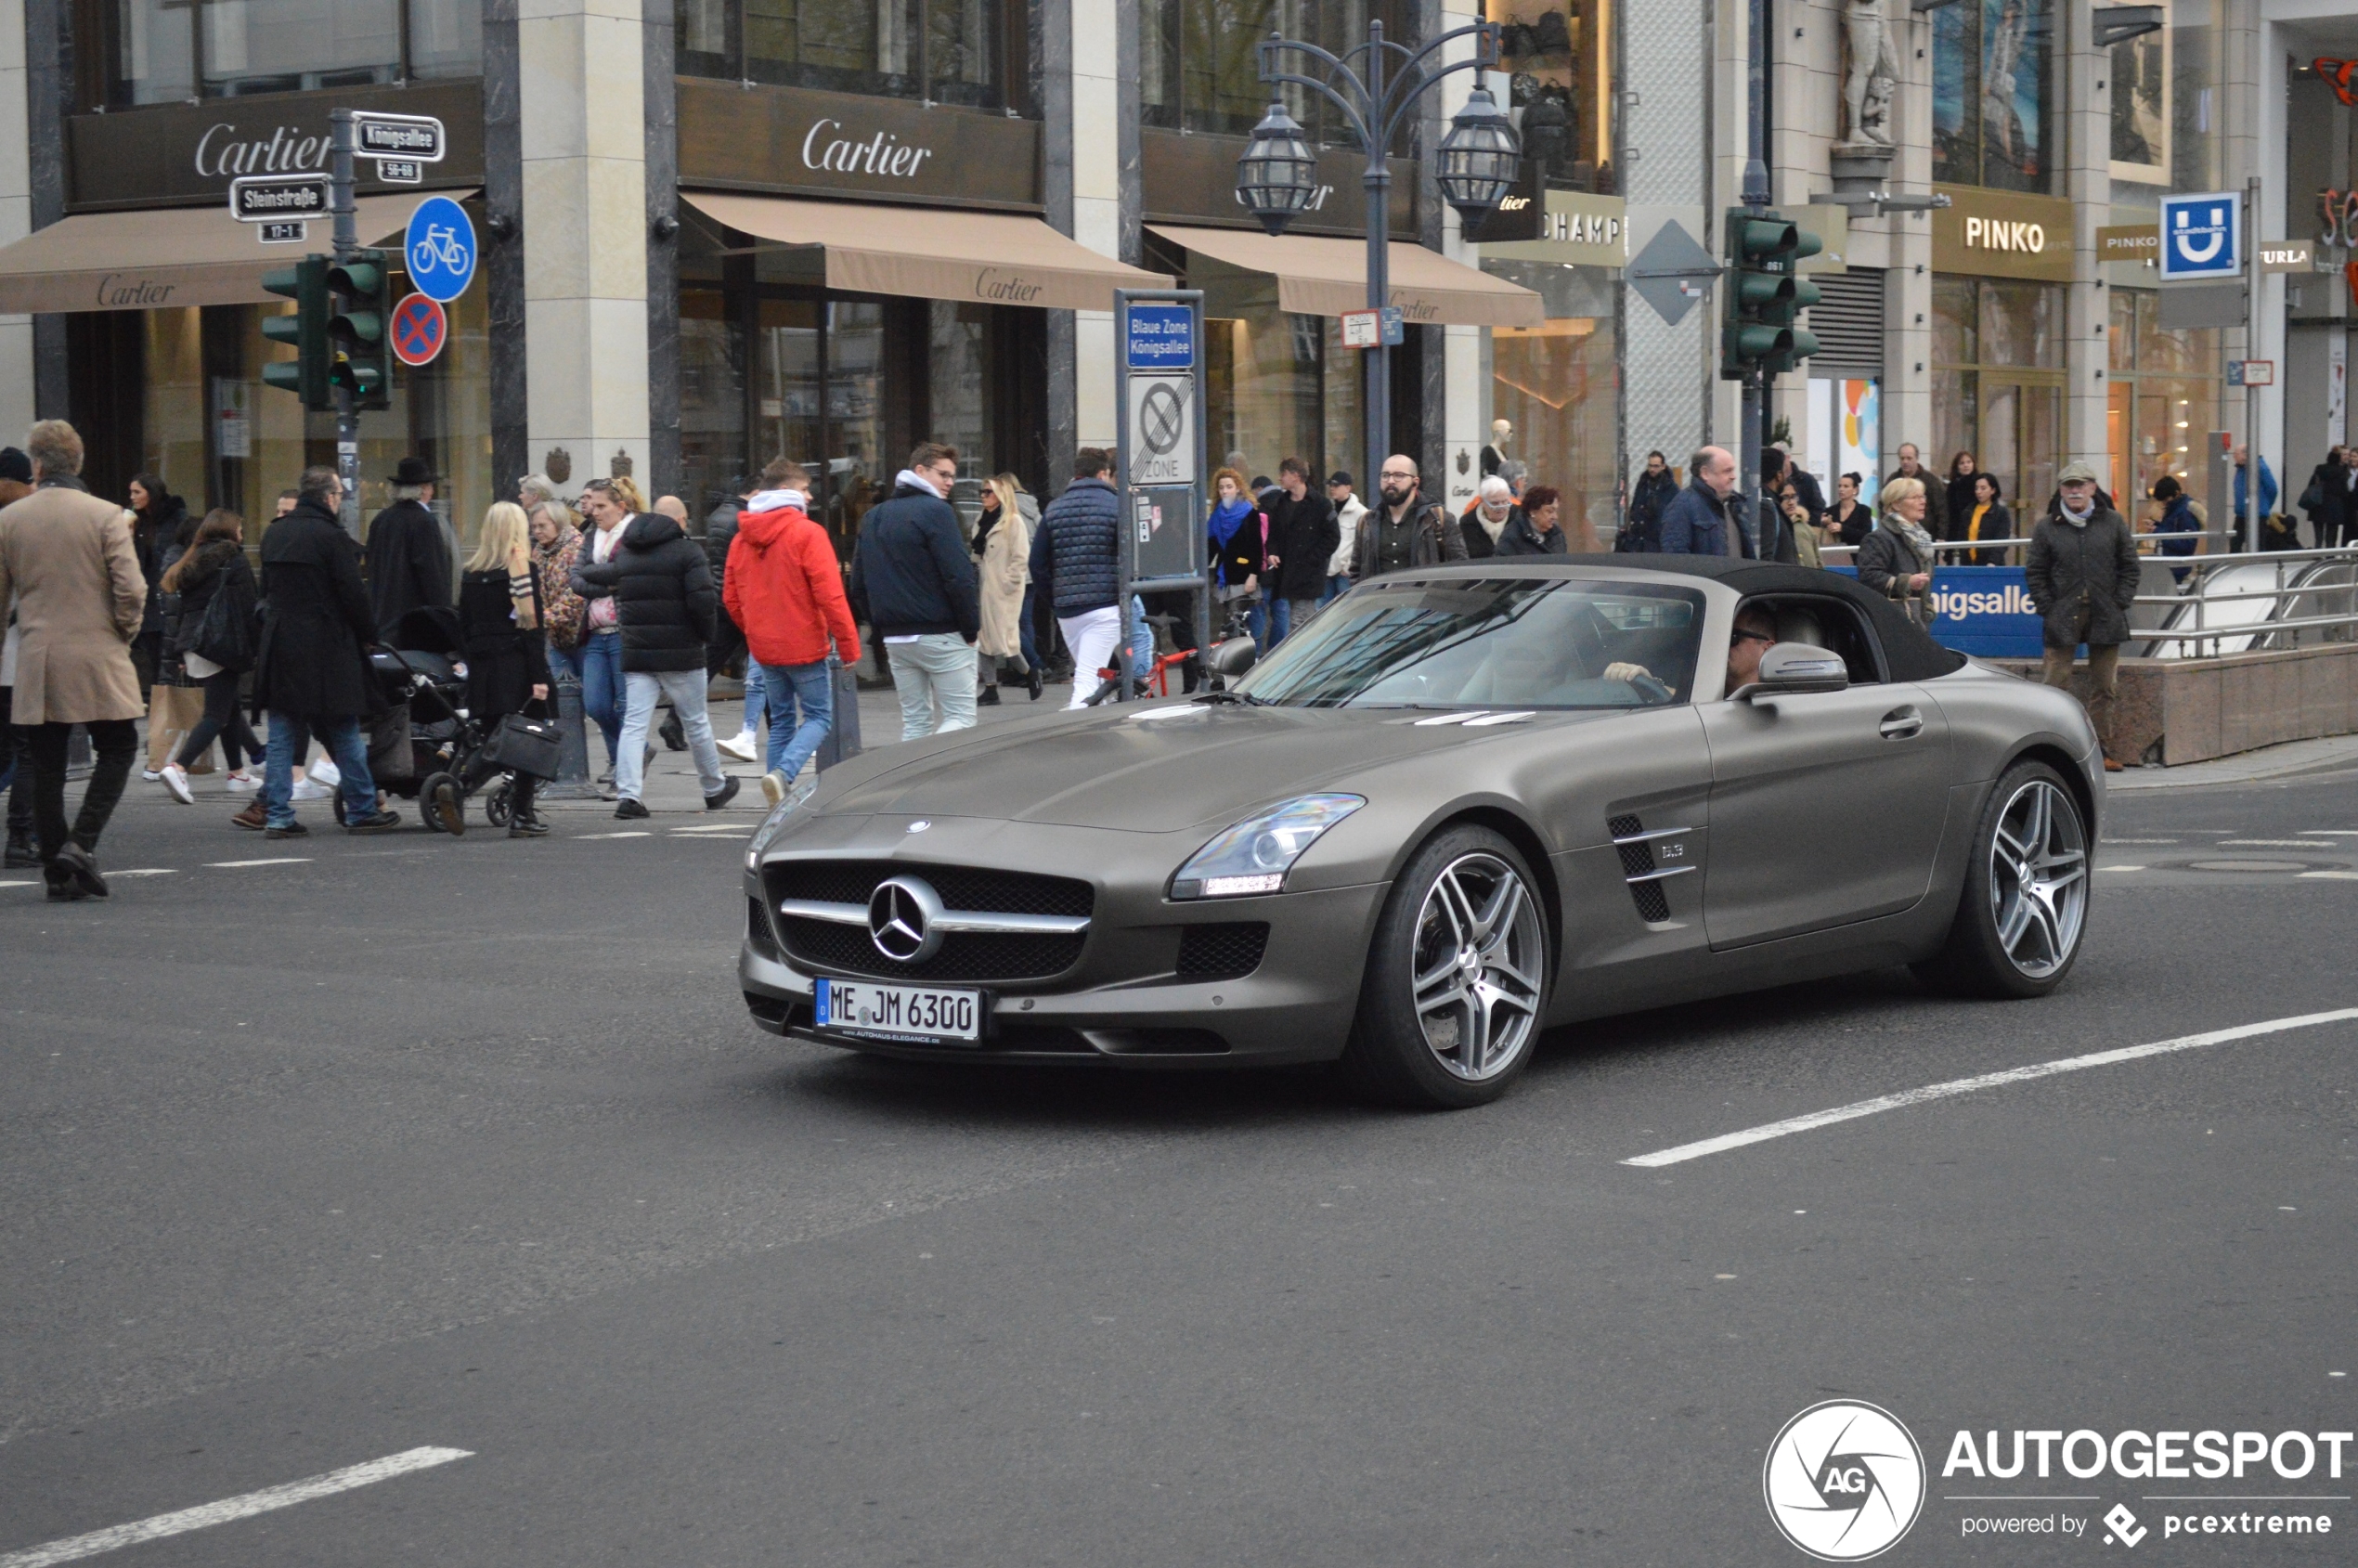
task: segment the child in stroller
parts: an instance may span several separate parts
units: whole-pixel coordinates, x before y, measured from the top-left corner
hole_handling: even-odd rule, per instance
[[[457,613],[438,606],[409,611],[397,627],[396,647],[374,650],[369,660],[387,710],[374,721],[369,749],[370,768],[382,790],[420,803],[422,821],[430,830],[464,833],[464,802],[488,781],[499,780],[483,803],[486,818],[495,828],[510,826],[514,778],[486,755],[492,736],[467,713],[467,675],[461,658]]]

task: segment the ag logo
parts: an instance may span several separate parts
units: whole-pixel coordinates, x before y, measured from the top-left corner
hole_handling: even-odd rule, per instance
[[[1909,1431],[1891,1414],[1863,1402],[1835,1400],[1811,1406],[1790,1420],[1772,1442],[1763,1473],[1764,1495],[1772,1518],[1791,1544],[1820,1561],[1848,1562],[1875,1557],[1901,1539],[1916,1520],[1924,1499],[1925,1471],[1921,1452]]]

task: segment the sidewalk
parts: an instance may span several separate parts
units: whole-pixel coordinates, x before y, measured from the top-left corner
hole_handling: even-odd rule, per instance
[[[701,788],[690,753],[668,751],[656,739],[656,754],[647,768],[643,803],[655,814],[705,813]],[[860,716],[863,755],[899,744],[901,729],[900,703],[894,689],[882,687],[861,691]],[[1020,686],[1001,688],[1001,704],[978,708],[978,729],[1060,712],[1069,698],[1071,686],[1051,684],[1035,703]],[[740,778],[740,792],[722,814],[758,817],[768,810],[759,787],[763,763],[740,761],[723,752],[723,771]],[[707,695],[717,738],[732,737],[743,725],[742,684],[732,680],[714,680]],[[551,812],[614,812],[614,802],[593,799],[543,799],[541,806]],[[602,771],[607,762],[603,741],[592,726],[588,745],[593,771]]]
[[[2107,792],[2117,792],[2248,784],[2287,779],[2303,775],[2358,769],[2358,734],[2290,742],[2244,753],[2171,768],[2132,768],[2107,777]]]

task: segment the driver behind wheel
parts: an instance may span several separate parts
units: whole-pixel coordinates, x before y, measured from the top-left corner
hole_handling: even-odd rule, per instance
[[[1756,680],[1762,657],[1778,640],[1774,616],[1764,605],[1747,604],[1740,607],[1735,616],[1727,661],[1727,693]],[[1626,681],[1652,677],[1651,671],[1642,665],[1618,661],[1604,667],[1604,679]]]

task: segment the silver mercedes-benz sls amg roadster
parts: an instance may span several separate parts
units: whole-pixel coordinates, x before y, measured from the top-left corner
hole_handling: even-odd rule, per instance
[[[1339,1060],[1365,1092],[1391,1102],[1459,1108],[1495,1098],[1533,1056],[1541,1030],[1602,1015],[1903,964],[1937,987],[1995,996],[2037,997],[2064,980],[2083,941],[2104,773],[2096,734],[2077,701],[1941,649],[1887,602],[1831,572],[1756,563],[1618,556],[1455,564],[1363,582],[1253,667],[1249,641],[1211,653],[1228,690],[964,732],[876,752],[833,769],[810,801],[773,811],[748,846],[741,987],[756,1022],[774,1032],[903,1057],[1167,1068]]]

